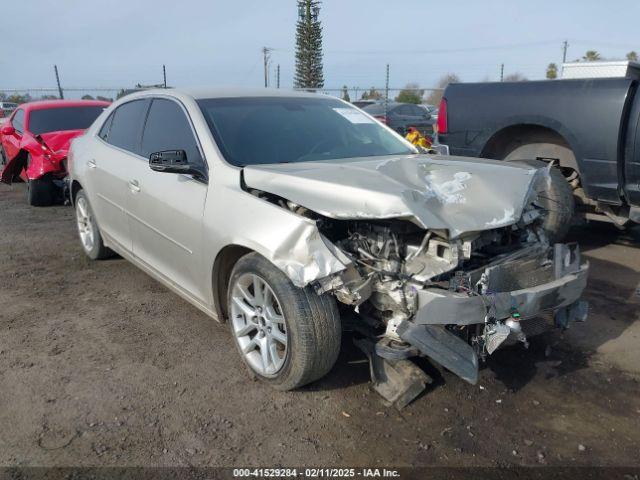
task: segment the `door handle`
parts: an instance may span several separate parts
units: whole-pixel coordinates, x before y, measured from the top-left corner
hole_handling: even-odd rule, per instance
[[[92,169],[94,169],[98,166],[97,165],[94,159],[92,159],[87,162],[87,166]]]
[[[139,182],[136,180],[133,180],[129,181],[129,187],[132,193],[138,193],[140,190]]]

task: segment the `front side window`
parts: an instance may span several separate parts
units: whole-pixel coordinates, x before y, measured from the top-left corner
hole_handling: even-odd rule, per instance
[[[24,110],[20,109],[18,109],[13,117],[11,121],[11,123],[14,129],[20,133],[24,133],[24,119],[25,115]]]
[[[148,100],[136,100],[120,105],[113,113],[107,139],[108,143],[133,153],[139,153],[138,144],[142,125],[148,104]]]
[[[36,135],[56,131],[79,130],[83,130],[89,127],[102,112],[105,107],[101,106],[80,106],[76,107],[66,107],[36,110],[32,110],[29,119],[29,131]]]
[[[238,166],[312,161],[416,153],[413,149],[384,127],[360,111],[338,100],[319,96],[315,97],[252,97],[203,99],[198,102],[219,147],[228,162]]]
[[[202,164],[202,159],[198,146],[188,120],[182,109],[176,102],[165,99],[153,99],[147,118],[142,138],[141,155],[149,159],[151,153],[169,150],[182,150],[186,152],[189,163]]]

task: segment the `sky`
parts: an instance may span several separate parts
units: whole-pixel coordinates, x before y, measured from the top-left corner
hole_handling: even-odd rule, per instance
[[[98,0],[26,0],[7,2],[0,11],[2,23],[0,58],[0,90],[55,87],[54,64],[58,65],[63,88],[117,88],[162,82],[162,64],[166,65],[168,83],[173,86],[263,86],[262,46],[271,47],[270,82],[275,87],[275,67],[281,65],[281,87],[290,88],[293,81],[297,8],[295,0]],[[531,79],[543,78],[548,62],[562,63],[562,41],[569,41],[568,60],[579,58],[590,48],[607,58],[621,58],[632,49],[640,52],[640,0],[475,0],[443,1],[323,0],[320,16],[323,26],[325,88],[384,87],[386,63],[390,65],[390,86],[397,89],[412,81],[424,87],[432,87],[443,74],[455,73],[464,81],[498,80],[503,62],[505,75],[518,72]]]

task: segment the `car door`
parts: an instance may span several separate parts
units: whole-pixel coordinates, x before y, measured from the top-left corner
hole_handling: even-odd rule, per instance
[[[14,114],[8,121],[14,129],[16,131],[11,135],[3,135],[2,140],[2,146],[6,154],[7,160],[14,158],[20,150],[20,144],[25,127],[25,111],[21,108],[16,110]]]
[[[154,98],[149,109],[141,141],[141,159],[129,168],[129,183],[136,186],[129,191],[130,198],[128,210],[133,240],[133,254],[170,281],[203,302],[208,296],[206,292],[208,283],[202,256],[202,219],[207,193],[207,184],[205,179],[197,179],[190,175],[151,171],[148,160],[151,153],[172,150],[185,150],[188,163],[204,166],[204,158],[189,117],[183,106],[176,100],[168,98]]]
[[[129,183],[131,179],[131,170],[136,163],[140,163],[145,160],[139,155],[140,137],[149,102],[146,98],[125,103],[116,108],[101,127],[91,157],[87,158],[85,187],[90,196],[100,230],[111,241],[117,243],[120,248],[128,252],[132,252],[132,237],[126,212],[130,198],[130,189],[135,187]]]

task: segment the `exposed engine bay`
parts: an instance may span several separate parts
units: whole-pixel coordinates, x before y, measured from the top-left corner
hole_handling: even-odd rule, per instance
[[[421,372],[417,373],[408,358],[425,355],[474,385],[478,379],[478,363],[502,346],[517,343],[528,347],[528,338],[555,326],[565,329],[570,322],[586,320],[587,304],[579,299],[586,284],[588,265],[582,263],[577,245],[550,244],[543,226],[546,212],[536,201],[535,195],[530,195],[519,216],[506,225],[475,231],[462,232],[453,237],[448,229],[430,229],[404,218],[377,219],[373,218],[350,219],[330,218],[284,198],[257,190],[251,193],[300,215],[313,219],[327,246],[349,260],[346,270],[313,281],[317,294],[333,294],[340,303],[347,317],[352,314],[352,328],[364,337],[356,342],[369,356],[374,386],[387,400],[401,407],[410,402],[430,380]],[[551,322],[540,318],[545,313],[553,313]]]

